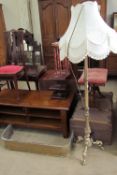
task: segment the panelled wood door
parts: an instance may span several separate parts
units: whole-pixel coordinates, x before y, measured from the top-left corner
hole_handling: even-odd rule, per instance
[[[5,33],[4,35],[5,29],[5,23],[2,9],[2,4],[0,4],[0,65],[4,65],[6,62],[6,52],[5,37]]]
[[[39,7],[41,24],[42,40],[44,56],[45,62],[48,68],[52,68],[54,67],[53,50],[51,44],[53,42],[57,41],[57,39],[61,37],[65,32],[68,26],[70,18],[70,14],[71,0],[39,0]]]

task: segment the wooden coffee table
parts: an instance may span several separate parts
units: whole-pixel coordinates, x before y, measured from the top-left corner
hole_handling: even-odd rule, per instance
[[[3,125],[10,124],[23,127],[32,128],[37,128],[51,130],[58,131],[62,132],[62,133],[65,138],[68,137],[69,133],[69,114],[70,108],[74,98],[74,92],[70,93],[68,97],[64,99],[51,99],[53,91],[37,91],[19,90],[20,99],[18,101],[16,97],[17,94],[15,90],[4,90],[0,92],[0,124]]]

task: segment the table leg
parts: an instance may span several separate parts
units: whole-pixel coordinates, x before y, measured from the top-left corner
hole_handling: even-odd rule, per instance
[[[63,133],[63,137],[66,138],[68,137],[68,122],[67,111],[62,110],[60,111],[61,119],[61,126],[62,124],[61,128]]]

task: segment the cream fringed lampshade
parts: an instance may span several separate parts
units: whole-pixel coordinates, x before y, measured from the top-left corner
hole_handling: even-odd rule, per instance
[[[84,60],[86,56],[88,56],[92,58],[92,59],[99,60],[106,58],[111,51],[115,53],[117,53],[117,32],[108,26],[105,22],[100,15],[99,9],[98,5],[96,1],[92,2],[88,1],[81,4],[77,4],[76,6],[72,6],[71,9],[71,18],[70,23],[67,30],[63,36],[61,38],[59,42],[60,55],[60,59],[62,60],[66,57],[73,63],[78,63]]]

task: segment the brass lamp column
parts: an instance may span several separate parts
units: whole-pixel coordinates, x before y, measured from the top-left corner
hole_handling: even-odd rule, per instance
[[[85,132],[84,137],[84,148],[82,156],[82,165],[85,165],[86,164],[86,160],[88,147],[91,147],[92,145],[96,145],[100,147],[103,151],[104,147],[103,149],[103,145],[102,141],[98,140],[94,141],[93,140],[90,135],[91,135],[90,121],[89,104],[89,99],[88,84],[88,57],[87,55],[84,61],[84,74],[85,90],[85,98],[84,96],[85,103],[84,101],[85,107],[84,113],[85,119],[85,123],[84,134]]]
[[[91,131],[89,117],[89,101],[88,86],[88,57],[86,57],[84,61],[84,74],[85,90],[85,99],[84,97],[85,101],[85,112],[84,110],[85,114],[85,127],[84,132],[85,130],[84,143],[84,148],[83,155],[82,164],[84,165],[86,162],[87,150],[91,143],[90,138]]]

